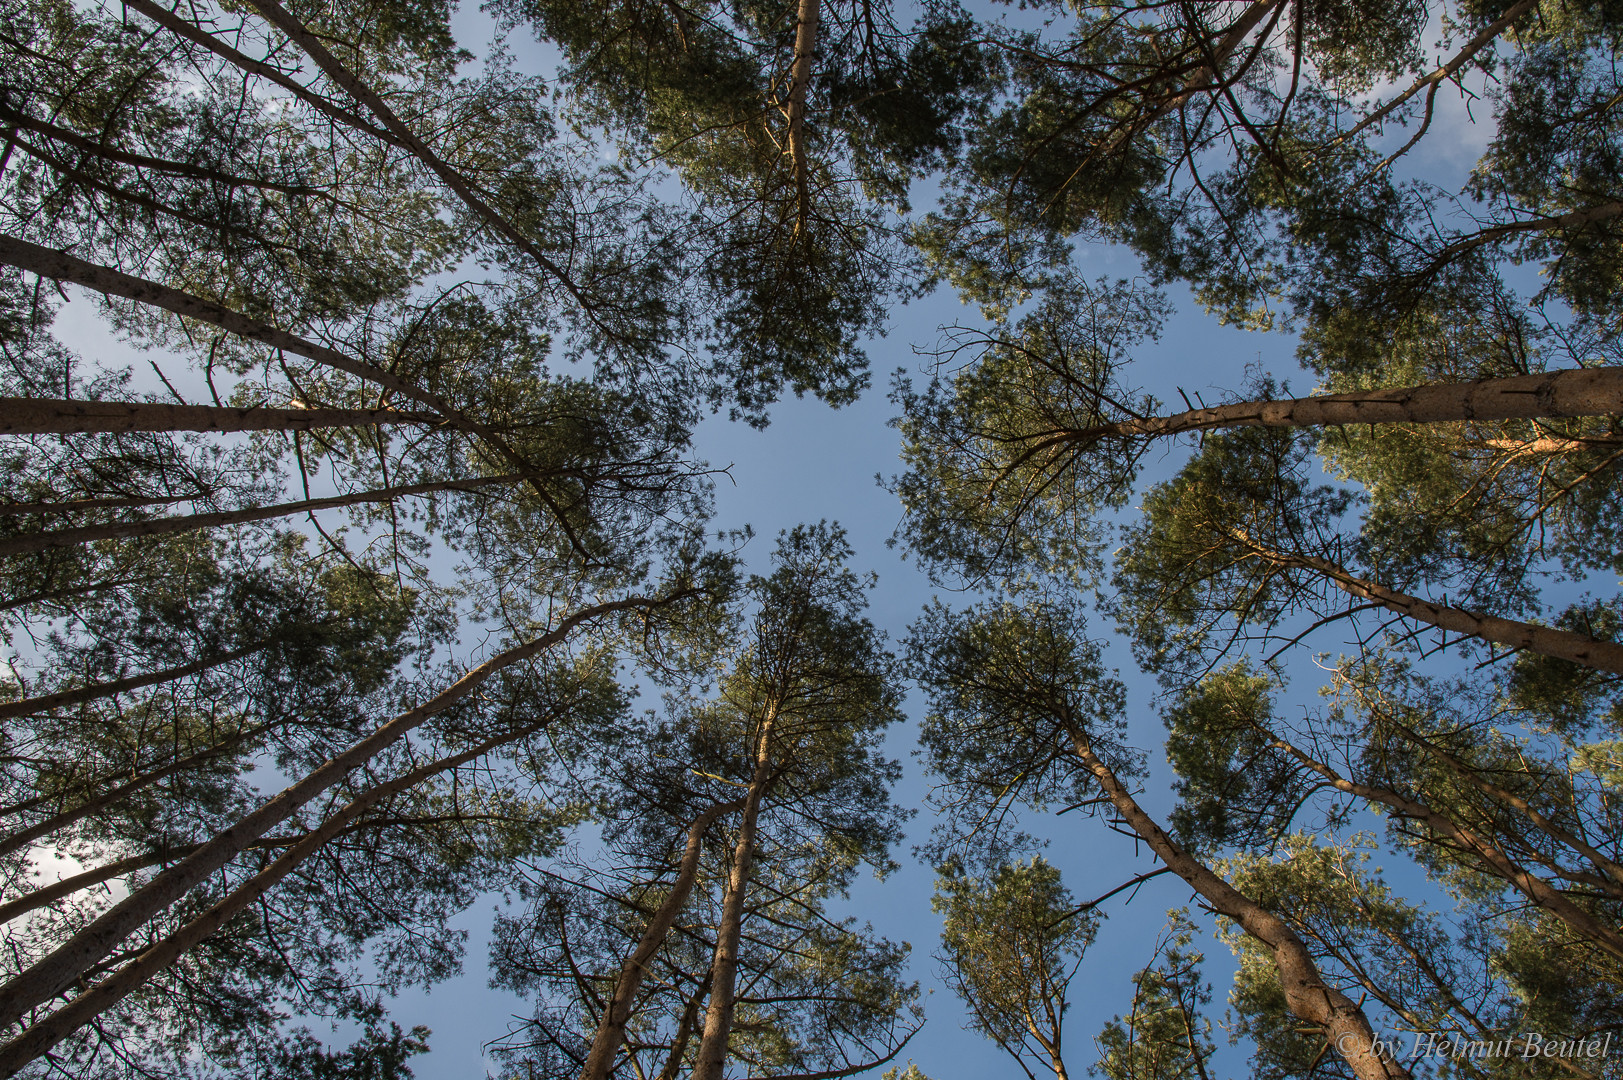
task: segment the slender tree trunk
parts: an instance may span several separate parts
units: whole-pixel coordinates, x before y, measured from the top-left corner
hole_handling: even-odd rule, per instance
[[[678,874],[668,894],[652,916],[633,954],[625,962],[604,1015],[598,1027],[580,1080],[603,1080],[607,1077],[623,1039],[625,1028],[648,964],[668,936],[676,918],[685,906],[696,878],[702,849],[703,835],[720,816],[745,807],[747,800],[736,800],[728,803],[715,805],[698,816],[691,824]]]
[[[184,431],[229,432],[372,426],[384,424],[430,424],[444,422],[437,414],[389,409],[271,408],[240,408],[163,403],[0,397],[0,433],[13,435]]]
[[[1483,793],[1516,809],[1548,836],[1580,853],[1606,874],[1618,886],[1623,886],[1623,866],[1608,857],[1585,840],[1564,828],[1538,811],[1529,801],[1484,779],[1479,772],[1409,728],[1389,717],[1388,719],[1407,737],[1449,766],[1456,775]],[[1614,889],[1613,896],[1619,895]]]
[[[689,998],[670,1052],[657,1080],[675,1080],[681,1070],[682,1060],[698,1020],[699,1009],[708,987],[704,987]]]
[[[598,327],[613,336],[613,331],[599,321],[596,305],[587,298],[563,269],[545,255],[532,239],[490,205],[456,169],[442,159],[397,116],[384,99],[355,74],[345,67],[303,23],[274,0],[249,0],[251,6],[309,56],[327,77],[367,108],[393,136],[397,144],[407,149],[432,171],[480,218],[495,231],[511,242],[557,280]]]
[[[254,188],[276,191],[291,195],[317,195],[319,190],[305,185],[281,183],[273,180],[229,174],[187,162],[156,158],[133,152],[120,150],[101,141],[12,109],[0,103],[0,116],[17,128],[31,131],[95,157],[135,167],[236,188]]]
[[[1378,1049],[1374,1030],[1359,1005],[1325,982],[1305,945],[1289,925],[1225,881],[1184,850],[1144,812],[1106,764],[1096,756],[1089,740],[1078,728],[1066,722],[1076,752],[1123,819],[1171,869],[1202,895],[1215,911],[1231,919],[1271,951],[1289,1009],[1299,1019],[1322,1029],[1329,1045],[1345,1059],[1358,1080],[1409,1080],[1409,1072],[1394,1058]]]
[[[752,861],[760,804],[770,781],[771,737],[777,711],[774,704],[768,709],[757,738],[754,772],[746,796],[733,862],[724,897],[712,968],[711,994],[692,1080],[721,1080],[727,1053],[735,1007],[735,991],[744,904]]]
[[[539,474],[514,474],[424,483],[246,509],[102,524],[24,534],[0,540],[0,556],[81,545],[109,539],[168,535],[218,527],[236,525],[335,508],[391,501],[400,498],[445,491],[470,491],[489,486],[522,482]]]
[[[267,730],[271,725],[259,725],[241,732],[221,743],[143,773],[68,810],[62,811],[43,821],[8,835],[0,843],[0,855],[17,850],[65,828],[138,791],[177,773],[201,764],[233,749],[248,739]],[[38,801],[31,801],[6,809],[8,814],[23,811]]]
[[[1447,383],[1276,400],[1254,400],[1191,410],[1166,416],[1127,420],[1080,429],[1057,436],[1051,443],[1092,443],[1104,438],[1128,436],[1159,437],[1226,428],[1253,427],[1308,427],[1349,425],[1457,422],[1623,415],[1623,367],[1573,369],[1462,383]]]
[[[101,509],[121,509],[156,506],[165,506],[194,501],[207,497],[205,492],[200,492],[190,495],[175,495],[159,497],[101,497],[32,502],[28,503],[0,503],[0,516],[17,516],[33,514],[70,513]]]
[[[793,60],[790,73],[790,84],[787,97],[787,147],[792,163],[797,191],[797,210],[796,235],[800,234],[809,226],[810,210],[810,170],[805,133],[806,102],[812,76],[820,11],[820,0],[799,0]]]
[[[169,966],[192,947],[216,933],[230,917],[251,904],[347,827],[367,809],[444,771],[455,768],[547,725],[550,719],[518,731],[504,733],[463,752],[435,760],[396,778],[370,788],[292,845],[283,855],[200,915],[138,955],[135,959],[51,1014],[30,1025],[0,1049],[0,1077],[9,1077]],[[513,654],[532,649],[533,643],[491,660],[494,664]]]
[[[131,935],[294,813],[430,718],[468,696],[496,672],[526,660],[564,640],[581,623],[617,612],[661,606],[694,594],[692,590],[683,590],[660,599],[632,598],[595,605],[566,618],[554,630],[491,658],[421,705],[399,715],[284,790],[212,838],[187,859],[165,870],[0,988],[0,1028],[14,1024],[30,1010],[64,991]],[[33,1054],[10,1066],[12,1071]]]
[[[69,253],[42,247],[8,235],[0,235],[0,264],[11,265],[44,277],[73,282],[111,296],[119,296],[219,327],[244,338],[259,341],[393,390],[436,411],[448,425],[479,436],[518,472],[529,472],[530,466],[494,427],[465,416],[441,397],[387,371],[244,315],[219,303],[76,258]],[[572,526],[544,489],[532,482],[538,496],[551,509],[573,545],[585,550]],[[312,37],[309,48],[322,49]]]
[[[395,391],[402,396],[429,407],[448,423],[484,436],[489,429],[466,418],[442,398],[390,372],[245,315],[222,304],[84,260],[66,252],[42,247],[9,235],[0,235],[0,263],[56,280],[71,282],[110,296],[118,296],[224,329],[238,336],[263,343]]]
[[[1539,0],[1520,0],[1503,12],[1499,18],[1481,31],[1447,62],[1431,73],[1418,79],[1406,90],[1364,118],[1350,130],[1336,137],[1329,145],[1333,147],[1344,143],[1362,131],[1379,122],[1421,90],[1450,78],[1474,56],[1497,38],[1516,20],[1538,6]]]
[[[1256,543],[1241,530],[1232,530],[1235,536],[1259,557],[1277,565],[1310,569],[1322,575],[1351,596],[1374,603],[1397,614],[1448,631],[1516,649],[1523,649],[1601,670],[1623,675],[1623,645],[1596,639],[1578,633],[1447,607],[1401,593],[1358,577],[1329,560],[1313,556],[1282,553]]]
[[[231,47],[201,28],[182,19],[174,12],[150,0],[124,0],[124,6],[135,10],[183,39],[214,53],[245,72],[263,78],[287,91],[319,112],[359,131],[394,145],[400,145],[399,140],[391,133],[375,126],[326,98],[313,92],[275,67],[250,57]]]
[[[1311,757],[1289,742],[1259,726],[1258,731],[1271,739],[1274,746],[1286,752],[1303,767],[1318,775],[1337,790],[1386,806],[1403,816],[1422,823],[1481,860],[1492,874],[1501,878],[1539,907],[1556,917],[1578,936],[1592,942],[1617,959],[1623,959],[1623,935],[1584,910],[1541,878],[1520,867],[1487,837],[1479,835],[1426,805],[1389,790],[1347,780],[1326,764]]]
[[[1285,0],[1255,0],[1242,13],[1239,19],[1213,51],[1211,64],[1204,65],[1190,76],[1181,92],[1155,108],[1150,117],[1140,122],[1140,126],[1150,123],[1180,108],[1207,86],[1208,81],[1220,78],[1218,67],[1225,62],[1241,43],[1268,15],[1282,4]]]
[[[96,885],[163,862],[166,855],[146,854],[123,859],[63,879],[27,893],[0,906],[0,924],[4,924],[29,912],[48,905],[60,899]]]
[[[33,604],[47,602],[90,594],[103,590],[127,585],[147,583],[150,579],[142,578],[124,578],[120,579],[107,579],[82,585],[52,590],[41,591],[0,602],[0,611],[7,611]]]
[[[0,720],[29,715],[112,696],[176,680],[236,661],[269,647],[274,641],[268,639],[233,651],[159,671],[0,704]],[[0,841],[0,855],[10,850]]]

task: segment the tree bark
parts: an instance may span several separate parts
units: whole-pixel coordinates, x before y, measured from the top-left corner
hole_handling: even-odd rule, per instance
[[[407,149],[440,178],[460,199],[495,231],[511,242],[557,280],[579,305],[590,320],[608,335],[617,336],[599,320],[595,304],[587,298],[564,270],[544,254],[532,240],[490,205],[458,171],[442,159],[397,116],[382,97],[342,64],[304,24],[274,0],[248,0],[253,8],[309,56],[328,78],[372,112],[399,145]]]
[[[1519,650],[1524,649],[1599,670],[1623,674],[1623,645],[1572,632],[1435,604],[1358,577],[1329,560],[1313,556],[1281,553],[1258,544],[1240,530],[1234,530],[1235,536],[1260,558],[1280,565],[1310,569],[1322,575],[1351,596],[1372,602],[1396,614],[1449,631]]]
[[[813,68],[820,11],[820,0],[799,0],[793,58],[787,104],[787,145],[794,173],[797,192],[797,208],[796,235],[802,233],[808,226],[810,215],[810,191],[809,164],[805,133],[806,104]]]
[[[1539,0],[1518,0],[1496,20],[1480,32],[1446,63],[1431,73],[1418,79],[1405,91],[1360,121],[1350,130],[1331,141],[1330,146],[1340,145],[1374,124],[1378,123],[1403,103],[1421,90],[1451,77],[1481,50],[1492,42],[1516,20],[1538,6]]]
[[[371,787],[294,844],[272,864],[235,889],[208,910],[141,953],[134,960],[59,1009],[28,1027],[0,1049],[0,1077],[9,1077],[174,962],[188,950],[218,931],[226,920],[256,900],[347,827],[367,809],[390,796],[406,790],[446,770],[465,764],[500,746],[545,727],[550,718],[520,731],[495,736],[468,750],[432,761],[399,777]],[[491,665],[519,652],[532,656],[538,642],[554,637],[555,632],[492,660]]]
[[[1203,896],[1215,911],[1229,918],[1271,951],[1291,1014],[1324,1030],[1327,1043],[1345,1059],[1358,1080],[1409,1080],[1410,1073],[1394,1058],[1378,1049],[1374,1030],[1359,1005],[1325,982],[1303,941],[1285,922],[1246,896],[1181,848],[1140,807],[1110,769],[1095,753],[1085,734],[1067,720],[1067,727],[1077,754],[1121,816],[1169,868]]]
[[[1277,400],[1254,400],[1198,409],[1165,416],[1121,421],[1063,433],[1054,441],[1091,443],[1104,438],[1126,436],[1158,437],[1218,429],[1244,427],[1304,427],[1376,424],[1456,422],[1623,415],[1623,367],[1571,369],[1463,383],[1444,383]]]
[[[137,791],[176,773],[203,763],[233,749],[248,739],[269,729],[271,725],[261,724],[241,731],[222,742],[145,772],[70,809],[62,811],[41,822],[9,835],[0,841],[0,854],[9,853],[65,828]],[[6,814],[22,812],[41,800],[35,799],[7,808]]]
[[[686,589],[659,599],[631,598],[594,605],[564,619],[554,630],[507,650],[476,667],[445,690],[420,705],[397,716],[216,835],[185,860],[168,869],[82,929],[69,940],[0,987],[0,1028],[17,1023],[28,1011],[64,991],[139,928],[225,865],[282,821],[434,715],[465,698],[498,671],[524,661],[562,641],[581,623],[620,611],[661,606],[694,594]],[[13,1070],[32,1056],[10,1066]]]
[[[695,818],[690,827],[679,871],[669,893],[651,918],[632,956],[625,961],[608,1006],[598,1027],[580,1080],[606,1080],[624,1036],[625,1027],[648,964],[667,937],[676,918],[685,906],[696,878],[704,833],[720,816],[745,807],[747,800],[736,800],[725,804],[717,804]]]
[[[258,341],[383,386],[435,410],[450,426],[479,436],[518,471],[527,472],[531,467],[495,428],[466,416],[439,396],[382,369],[241,314],[216,302],[82,260],[66,252],[46,248],[0,233],[0,264],[15,266],[41,276],[75,283],[111,296],[119,296],[211,324],[248,339]],[[549,506],[572,544],[584,552],[584,546],[560,509],[540,486],[534,485],[538,496]]]
[[[521,482],[539,474],[530,473],[416,484],[337,496],[228,511],[103,524],[19,535],[0,541],[0,556],[75,546],[109,539],[169,535],[203,529],[242,524],[328,509],[372,503],[441,491],[469,491],[493,485]]]
[[[66,252],[42,247],[9,235],[0,235],[0,263],[56,280],[71,282],[110,296],[118,296],[225,329],[234,334],[300,356],[392,390],[406,398],[425,405],[456,426],[484,435],[483,425],[475,425],[443,399],[390,372],[245,315],[222,304],[84,260]]]
[[[286,90],[318,111],[355,129],[394,145],[399,145],[399,141],[394,135],[369,123],[360,117],[312,91],[275,67],[247,56],[151,0],[124,0],[124,6],[135,10],[182,38],[214,53],[245,72],[262,77]]]
[[[752,860],[760,805],[770,780],[770,740],[776,717],[775,704],[767,712],[758,734],[753,775],[746,796],[733,862],[726,889],[712,967],[711,995],[692,1080],[721,1080],[727,1053],[736,1002],[735,992],[744,903]]]
[[[0,720],[27,715],[115,695],[175,680],[238,660],[269,647],[274,641],[267,640],[228,652],[159,671],[0,704]],[[0,855],[11,849],[4,842],[0,842]]]
[[[1578,936],[1592,942],[1617,959],[1623,959],[1623,935],[1581,908],[1547,882],[1516,864],[1488,838],[1479,835],[1426,805],[1395,792],[1345,779],[1328,765],[1309,756],[1294,745],[1259,726],[1258,730],[1305,768],[1320,776],[1335,789],[1388,807],[1405,817],[1421,822],[1477,857],[1490,868],[1489,872],[1505,881],[1535,904],[1559,919]]]
[[[234,187],[249,187],[276,191],[291,195],[314,195],[319,193],[317,189],[304,185],[279,183],[275,181],[228,174],[190,163],[156,158],[128,151],[122,151],[79,133],[16,111],[0,103],[0,117],[16,128],[29,130],[93,156],[138,168]]]
[[[228,432],[372,426],[383,424],[430,424],[444,421],[437,414],[386,409],[310,409],[240,408],[161,403],[0,397],[0,434],[16,435],[185,431]]]

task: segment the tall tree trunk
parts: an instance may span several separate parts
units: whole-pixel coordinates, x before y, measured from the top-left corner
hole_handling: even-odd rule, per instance
[[[519,472],[530,472],[530,466],[495,428],[464,415],[440,397],[392,373],[244,315],[217,302],[80,259],[68,253],[40,246],[0,233],[0,263],[61,281],[70,281],[108,295],[119,296],[219,327],[236,335],[261,342],[387,388],[433,409],[452,427],[477,435]],[[573,546],[585,550],[573,527],[546,491],[532,481],[539,498],[549,507]]]
[[[494,485],[517,483],[536,477],[537,473],[515,474],[459,480],[430,482],[329,497],[227,511],[111,523],[24,534],[0,540],[0,556],[76,546],[109,539],[165,535],[242,524],[328,509],[389,501],[399,498],[445,491],[470,491]]]
[[[705,998],[708,984],[688,999],[670,1052],[656,1080],[675,1080],[681,1070],[682,1060],[698,1020],[700,1006]]]
[[[1270,950],[1292,1015],[1323,1030],[1328,1044],[1346,1060],[1358,1080],[1409,1080],[1410,1073],[1395,1059],[1379,1050],[1373,1028],[1359,1005],[1325,982],[1304,943],[1289,925],[1229,884],[1180,847],[1140,807],[1110,769],[1095,753],[1086,735],[1067,720],[1067,728],[1077,754],[1121,816],[1167,866],[1204,897],[1215,911],[1229,918]]]
[[[272,725],[262,724],[248,728],[219,743],[136,776],[70,809],[62,811],[45,820],[6,836],[0,843],[0,854],[9,853],[57,832],[137,791],[150,786],[174,774],[196,766],[230,751],[252,737],[268,730]],[[6,814],[21,812],[45,800],[42,796],[7,808]]]
[[[434,173],[485,223],[521,250],[557,281],[575,300],[589,319],[601,330],[612,337],[620,336],[600,321],[596,304],[586,297],[570,276],[544,253],[532,239],[488,203],[459,171],[443,160],[394,113],[385,100],[339,60],[302,22],[273,0],[249,0],[251,6],[309,56],[327,77],[367,108],[394,137],[397,144],[405,148]]]
[[[1044,440],[1043,446],[1093,442],[1112,437],[1141,436],[1158,437],[1220,429],[1247,427],[1302,427],[1410,423],[1431,423],[1623,415],[1623,367],[1571,369],[1463,383],[1444,383],[1276,400],[1254,400],[1191,410],[1165,416],[1127,420],[1065,432]]]
[[[353,427],[389,424],[432,424],[444,421],[438,414],[387,409],[273,408],[242,408],[144,402],[0,397],[0,435],[190,431],[227,432]]]
[[[1392,612],[1449,631],[1515,649],[1523,649],[1615,674],[1623,674],[1623,645],[1572,632],[1448,607],[1405,594],[1356,576],[1339,565],[1319,557],[1279,552],[1255,542],[1242,531],[1235,529],[1231,533],[1260,558],[1278,565],[1314,570],[1353,597],[1370,601]]]
[[[297,811],[436,714],[467,697],[496,672],[526,660],[564,640],[581,623],[618,612],[665,605],[695,594],[689,588],[658,599],[632,598],[590,606],[564,619],[554,630],[491,658],[421,705],[399,715],[291,785],[212,838],[187,859],[167,869],[78,932],[67,941],[0,987],[0,1028],[14,1024],[30,1010],[64,991],[132,934]]]
[[[9,1077],[173,963],[188,950],[217,932],[226,920],[256,900],[379,801],[424,782],[439,773],[457,767],[546,726],[550,718],[519,731],[503,733],[458,754],[443,757],[365,791],[316,828],[292,844],[284,854],[203,913],[139,954],[136,958],[59,1009],[27,1027],[0,1050],[0,1077]],[[496,663],[505,657],[533,647],[523,646],[489,662]]]
[[[112,696],[176,680],[236,661],[269,647],[274,638],[228,652],[159,671],[0,704],[0,720],[48,711],[57,708]],[[0,841],[0,855],[10,850]]]
[[[220,303],[82,259],[66,252],[39,246],[12,236],[0,234],[0,264],[10,265],[44,277],[71,282],[111,296],[118,296],[225,329],[236,335],[294,354],[387,388],[427,406],[453,425],[483,434],[483,425],[475,425],[440,397],[392,373],[237,312]]]
[[[135,10],[182,38],[214,53],[245,72],[263,78],[287,91],[319,112],[348,126],[392,145],[400,145],[398,138],[391,133],[375,126],[327,98],[317,94],[271,65],[252,58],[224,43],[218,38],[151,0],[124,0],[124,6]]]
[[[1389,807],[1403,817],[1423,823],[1481,861],[1490,873],[1500,878],[1527,897],[1533,904],[1549,912],[1581,938],[1591,941],[1616,959],[1623,959],[1623,935],[1580,907],[1541,878],[1519,866],[1486,836],[1481,836],[1427,805],[1390,790],[1356,782],[1341,776],[1328,765],[1308,755],[1293,744],[1256,724],[1259,733],[1271,739],[1272,745],[1288,754],[1303,767],[1318,775],[1337,790]]]
[[[727,1053],[735,1008],[735,993],[743,911],[752,861],[760,805],[771,778],[770,762],[771,738],[778,708],[774,703],[768,710],[758,733],[753,774],[746,796],[733,862],[726,887],[712,968],[711,994],[692,1080],[721,1080]]]
[[[156,854],[144,854],[116,861],[54,882],[0,905],[0,926],[25,914],[93,886],[163,862],[167,856]]]
[[[599,1024],[580,1080],[605,1080],[624,1037],[625,1028],[648,964],[667,937],[676,918],[685,906],[696,878],[704,834],[719,817],[746,806],[746,800],[736,800],[728,803],[715,805],[694,819],[687,833],[687,839],[678,874],[669,893],[653,914],[633,954],[625,962],[604,1015]]]
[[[787,147],[792,164],[797,192],[797,217],[795,231],[797,237],[809,227],[810,209],[810,167],[805,134],[806,103],[812,76],[820,11],[820,0],[799,0],[794,50],[787,101]]]
[[[1429,74],[1418,79],[1406,90],[1361,120],[1352,129],[1338,136],[1328,144],[1332,147],[1341,145],[1369,127],[1378,123],[1421,90],[1432,87],[1451,77],[1482,49],[1494,41],[1516,20],[1538,6],[1539,0],[1519,0],[1503,12],[1500,17],[1477,34],[1448,61]]]

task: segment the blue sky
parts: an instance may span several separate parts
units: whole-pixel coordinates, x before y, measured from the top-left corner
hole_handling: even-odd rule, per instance
[[[870,616],[896,640],[937,591],[887,543],[901,518],[898,503],[874,481],[900,468],[886,387],[897,367],[918,374],[923,362],[913,348],[933,346],[943,324],[974,321],[976,313],[944,291],[895,311],[889,335],[869,345],[875,384],[860,402],[838,411],[810,399],[782,402],[764,432],[713,417],[697,432],[696,455],[731,470],[717,485],[717,528],[754,527],[757,537],[746,554],[761,569],[779,530],[826,518],[843,524],[858,555],[857,568],[879,574]],[[928,990],[928,1025],[903,1054],[934,1080],[1016,1075],[1016,1068],[993,1045],[962,1029],[965,1012],[934,975],[938,921],[928,907],[934,875],[905,848],[897,853],[904,869],[882,883],[864,879],[855,890],[846,913],[871,921],[878,932],[913,944],[913,974]],[[1258,366],[1303,393],[1313,380],[1298,368],[1291,338],[1221,327],[1180,292],[1172,293],[1179,306],[1160,340],[1142,345],[1135,355],[1131,381],[1165,402],[1180,402],[1178,391],[1215,400],[1244,386],[1248,367]],[[432,1052],[413,1063],[419,1080],[470,1080],[486,1073],[482,1045],[504,1034],[509,1016],[527,1014],[529,1003],[486,987],[485,948],[495,898],[485,898],[458,921],[469,933],[466,973],[428,991],[408,991],[391,1011],[402,1027],[423,1024],[433,1028]],[[1132,975],[1147,961],[1168,909],[1189,903],[1188,886],[1168,875],[1145,885],[1129,908],[1120,897],[1106,905],[1110,918],[1074,982],[1066,1035],[1072,1076],[1081,1077],[1096,1058],[1090,1041],[1106,1021],[1129,1006]],[[1156,865],[1132,843],[1092,820],[1067,818],[1033,827],[1053,840],[1047,854],[1078,898],[1087,900]],[[1128,686],[1131,729],[1138,745],[1148,750],[1153,773],[1143,802],[1154,813],[1163,814],[1170,802],[1152,681],[1138,673],[1124,643],[1113,638],[1108,620],[1094,620],[1095,635],[1109,639],[1106,655]],[[1428,167],[1462,172],[1481,149],[1463,123],[1463,110],[1442,96],[1445,137],[1432,144]],[[911,754],[920,700],[908,702],[913,720],[891,736],[891,752],[908,767],[898,801],[918,806],[927,784]],[[87,321],[92,305],[77,302],[64,311],[59,326],[65,341],[107,361],[105,335]],[[1082,247],[1075,258],[1086,275],[1134,276],[1137,264],[1120,249]],[[1204,944],[1219,1017],[1231,962],[1225,947],[1210,938]],[[489,23],[466,8],[458,18],[459,35],[472,48],[488,37]],[[1146,461],[1145,483],[1174,472],[1186,449],[1170,449]],[[511,42],[520,68],[550,71],[547,54],[524,41]],[[914,820],[909,843],[922,839],[931,824],[923,815]],[[1229,1072],[1245,1073],[1238,1055],[1228,1055]],[[1310,693],[1318,679],[1303,678],[1300,689]]]
[[[767,560],[776,533],[804,521],[836,520],[848,529],[858,569],[878,573],[878,587],[871,593],[871,618],[896,641],[931,598],[962,599],[935,589],[919,570],[886,544],[900,521],[900,505],[874,478],[899,471],[897,432],[887,424],[895,413],[885,393],[892,370],[921,371],[924,362],[913,350],[933,346],[943,325],[974,321],[976,313],[944,290],[896,311],[889,335],[870,344],[875,386],[856,404],[837,411],[811,399],[781,402],[764,432],[714,417],[697,431],[696,455],[731,472],[718,483],[716,527],[752,526],[757,536],[745,553],[757,570]],[[927,1026],[903,1052],[933,1080],[970,1080],[1019,1072],[995,1045],[962,1028],[966,1013],[936,977],[937,917],[929,910],[934,874],[907,849],[927,834],[931,821],[915,817],[900,857],[904,869],[882,882],[866,879],[855,888],[845,913],[870,921],[881,935],[913,944],[913,973],[927,991]],[[1178,389],[1213,400],[1244,385],[1247,367],[1259,364],[1305,391],[1312,380],[1297,368],[1292,339],[1220,327],[1184,296],[1160,340],[1143,345],[1134,357],[1134,382],[1164,401],[1179,402]],[[1130,1005],[1131,975],[1146,963],[1168,908],[1188,904],[1191,890],[1175,877],[1147,882],[1128,908],[1121,896],[1106,906],[1111,915],[1073,984],[1066,1031],[1072,1075],[1081,1076],[1096,1057],[1090,1041],[1106,1021]],[[481,1044],[503,1034],[507,1017],[526,1013],[527,1003],[485,987],[484,946],[494,900],[486,900],[461,920],[470,933],[466,975],[457,980],[402,997],[392,1012],[402,1026],[420,1023],[433,1027],[432,1052],[413,1064],[419,1080],[457,1080],[482,1074]],[[1047,853],[1079,900],[1090,899],[1156,864],[1130,841],[1089,820],[1070,817],[1030,826],[1053,840]],[[1108,639],[1106,655],[1129,687],[1132,731],[1139,746],[1149,749],[1154,779],[1144,802],[1155,812],[1170,806],[1152,681],[1138,673],[1123,641],[1113,638],[1108,620],[1097,618],[1094,634]],[[916,692],[909,697],[910,723],[891,735],[889,751],[907,767],[897,801],[917,806],[928,784],[912,753],[921,701]],[[1116,249],[1082,248],[1075,262],[1087,275],[1133,276],[1131,255]],[[1226,948],[1213,940],[1206,949],[1219,1004],[1231,962]],[[1147,459],[1146,480],[1171,474],[1184,454],[1170,448]]]

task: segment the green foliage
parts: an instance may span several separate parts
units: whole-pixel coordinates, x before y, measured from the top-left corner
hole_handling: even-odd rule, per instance
[[[1202,981],[1203,954],[1191,948],[1197,929],[1183,910],[1170,912],[1169,926],[1157,941],[1153,961],[1133,977],[1135,992],[1130,1013],[1108,1022],[1095,1041],[1102,1055],[1095,1072],[1109,1080],[1191,1080],[1209,1077],[1208,1062],[1217,1048],[1211,1040],[1211,1022],[1200,1011],[1211,1002],[1211,985]]]
[[[995,1042],[1024,1066],[1027,1058],[1063,1074],[1061,1047],[1067,988],[1085,951],[1097,933],[1099,917],[1076,907],[1073,897],[1061,882],[1059,871],[1038,856],[1027,863],[1006,863],[981,876],[968,875],[961,863],[949,863],[938,878],[932,908],[943,916],[941,959],[949,986],[970,1006],[972,1028]]]

